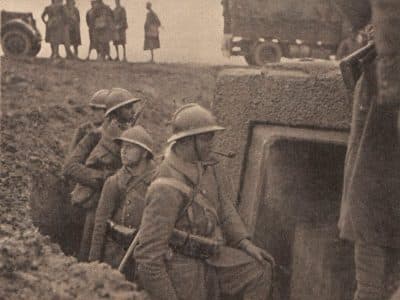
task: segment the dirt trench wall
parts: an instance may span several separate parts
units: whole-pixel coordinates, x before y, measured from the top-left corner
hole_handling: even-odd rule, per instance
[[[351,107],[337,64],[333,62],[292,62],[268,66],[264,70],[252,69],[229,69],[221,71],[218,77],[216,91],[212,107],[220,123],[228,128],[216,141],[216,148],[226,151],[231,150],[238,154],[234,159],[223,159],[221,164],[227,177],[231,180],[229,188],[233,189],[234,200],[239,202],[244,195],[240,195],[241,186],[240,175],[245,169],[244,159],[247,145],[251,143],[248,137],[251,129],[258,123],[265,123],[293,127],[317,128],[344,131],[348,130],[351,117]]]

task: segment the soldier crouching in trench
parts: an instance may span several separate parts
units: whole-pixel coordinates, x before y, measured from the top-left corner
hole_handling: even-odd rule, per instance
[[[400,279],[400,140],[399,132],[400,82],[400,2],[396,0],[367,1],[363,0],[334,0],[348,17],[356,31],[371,22],[375,29],[374,36],[376,58],[371,60],[361,60],[362,74],[355,87],[352,122],[347,155],[340,223],[341,237],[354,242],[354,247],[357,287],[354,300],[386,300],[397,286],[393,283]]]
[[[154,174],[154,168],[152,163],[153,155],[153,141],[150,135],[140,126],[135,126],[121,133],[123,135],[115,140],[122,144],[121,151],[121,159],[123,166],[116,174],[108,178],[104,185],[96,212],[95,222],[90,252],[89,257],[89,261],[100,261],[108,263],[114,268],[118,268],[130,242],[129,237],[132,237],[135,231],[139,227],[142,215],[145,205],[145,194]],[[126,268],[127,272],[126,275],[128,279],[133,280],[134,268],[132,264]]]
[[[84,137],[69,156],[64,165],[64,175],[78,183],[71,194],[71,200],[74,205],[84,209],[86,214],[85,221],[78,258],[82,261],[86,261],[88,259],[96,209],[102,187],[105,180],[116,172],[121,167],[120,150],[119,145],[115,143],[113,139],[119,137],[121,133],[129,127],[134,113],[134,103],[141,101],[126,90],[118,88],[113,88],[108,95],[106,102],[107,110],[105,114],[105,119],[99,131],[93,132],[96,136],[88,135]]]
[[[138,242],[134,254],[138,275],[140,282],[153,299],[191,299],[195,300],[206,299],[217,299],[220,294],[229,295],[243,294],[243,299],[267,299],[271,291],[273,258],[264,250],[254,245],[249,239],[249,235],[232,202],[220,193],[221,176],[217,172],[217,161],[210,158],[211,146],[215,131],[216,132],[224,129],[216,124],[214,116],[207,110],[196,104],[189,104],[178,109],[173,118],[173,136],[167,141],[173,145],[159,167],[157,176],[150,186],[146,196],[147,205],[144,211],[138,235]],[[173,233],[178,230],[189,234],[184,244],[172,243]],[[218,253],[207,253],[207,249],[215,249],[206,245],[220,245]],[[186,245],[197,239],[203,242]]]

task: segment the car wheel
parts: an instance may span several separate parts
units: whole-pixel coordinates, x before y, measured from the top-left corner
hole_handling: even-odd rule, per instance
[[[32,47],[32,43],[30,38],[26,32],[16,29],[11,29],[3,34],[2,39],[2,47],[3,51],[6,56],[17,57],[26,56],[30,54]]]

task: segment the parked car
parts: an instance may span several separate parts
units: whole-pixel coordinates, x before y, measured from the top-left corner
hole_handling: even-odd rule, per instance
[[[41,35],[36,26],[36,22],[31,13],[10,12],[2,10],[1,13],[1,45],[5,56],[17,57],[26,56],[36,56],[39,52],[41,48]]]

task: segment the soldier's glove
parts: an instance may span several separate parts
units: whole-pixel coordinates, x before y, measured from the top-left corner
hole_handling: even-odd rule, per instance
[[[259,262],[263,264],[267,261],[271,264],[272,268],[275,268],[275,261],[274,259],[268,252],[261,248],[253,244],[250,240],[246,239],[245,239],[240,242],[239,247],[241,249],[247,253],[249,255],[254,258]]]

